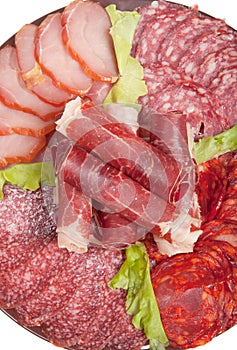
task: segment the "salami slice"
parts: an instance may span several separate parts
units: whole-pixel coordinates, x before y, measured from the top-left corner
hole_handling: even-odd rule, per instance
[[[222,30],[231,31],[224,21],[220,20],[215,20],[209,17],[201,15],[196,12],[182,21],[169,32],[162,44],[160,49],[159,60],[165,60],[177,68],[180,60],[198,38],[204,34],[210,31]]]
[[[187,76],[192,78],[197,72],[197,71],[204,60],[209,54],[216,52],[231,45],[236,45],[237,41],[236,34],[223,30],[218,30],[214,31],[210,31],[202,35],[195,40],[193,44],[180,60],[177,68],[179,72]]]
[[[51,278],[55,276],[60,270],[63,263],[68,257],[68,251],[58,248],[56,237],[51,242],[43,247],[35,257],[23,264],[15,270],[6,272],[0,281],[0,307],[5,308],[11,308],[19,306],[26,301],[28,297],[42,290],[46,285],[50,283]]]
[[[16,308],[18,322],[25,326],[37,326],[41,324],[54,316],[65,307],[73,295],[79,279],[84,274],[86,254],[71,253],[69,258],[64,263],[60,272],[51,281],[49,285],[39,292],[27,299],[27,302]]]
[[[152,281],[166,334],[169,339],[171,346],[182,348],[188,348],[203,345],[217,335],[227,329],[233,315],[234,309],[234,302],[235,296],[232,288],[234,281],[232,268],[229,261],[221,250],[220,244],[220,250],[216,251],[210,247],[204,252],[199,251],[194,253],[178,254],[159,263],[152,273]]]
[[[197,71],[193,76],[193,80],[201,84],[207,88],[211,83],[223,69],[229,68],[236,65],[237,59],[237,46],[230,45],[208,55],[206,57],[202,64],[199,67]]]
[[[105,255],[102,249],[91,248],[88,252],[84,264],[83,263],[84,270],[79,279],[74,294],[61,311],[44,323],[42,325],[43,332],[52,343],[58,346],[65,347],[69,347],[76,344],[77,342],[82,341],[87,331],[95,321],[97,319],[101,305],[103,305],[105,296],[104,292],[105,284],[106,267],[105,262]]]

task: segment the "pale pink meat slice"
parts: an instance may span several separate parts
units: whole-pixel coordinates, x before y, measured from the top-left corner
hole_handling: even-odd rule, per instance
[[[36,116],[32,114],[10,108],[4,104],[0,100],[0,135],[18,134],[31,136],[40,137],[47,134],[55,129],[55,125],[54,120],[45,121]]]
[[[34,43],[37,30],[37,26],[33,24],[26,24],[19,30],[15,37],[15,42],[18,61],[22,77],[27,87],[35,93],[46,102],[50,103],[54,105],[61,105],[68,101],[75,96],[55,86],[49,76],[45,75],[42,71],[40,65],[36,62],[34,53],[35,49]]]
[[[62,15],[63,35],[63,40],[69,51],[72,56],[79,61],[86,73],[96,80],[111,82],[115,82],[118,78],[118,71],[116,58],[112,38],[109,32],[111,25],[109,17],[105,9],[98,3],[91,1],[83,1],[79,0],[71,3],[66,7]]]
[[[42,69],[45,74],[49,75],[56,85],[64,90],[77,95],[82,95],[90,89],[92,81],[83,71],[79,63],[71,57],[62,40],[61,12],[60,14],[59,12],[54,14],[48,15],[38,28],[35,41],[35,56]]]
[[[12,163],[29,162],[33,159],[38,152],[43,148],[46,142],[45,136],[38,138],[35,137],[15,134],[0,136],[0,169]]]
[[[0,100],[5,104],[11,108],[18,109],[38,116],[44,120],[54,119],[56,115],[62,112],[62,107],[56,107],[50,104],[43,101],[32,92],[26,87],[24,82],[21,77],[17,60],[16,49],[9,44],[0,50]]]

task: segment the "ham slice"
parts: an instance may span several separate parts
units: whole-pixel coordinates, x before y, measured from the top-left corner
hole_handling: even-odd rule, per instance
[[[43,100],[54,105],[62,105],[66,102],[74,97],[73,95],[66,92],[61,89],[57,88],[49,77],[42,72],[40,65],[36,62],[34,54],[34,50],[35,46],[34,43],[37,30],[37,26],[33,24],[26,24],[21,28],[15,36],[15,42],[17,54],[18,61],[22,77],[28,89],[32,90],[37,95]]]
[[[36,116],[32,114],[10,108],[1,102],[0,103],[0,135],[18,134],[30,136],[39,137],[43,136],[54,130],[55,126],[54,120],[45,121]]]
[[[87,74],[91,76],[93,79],[102,81],[115,82],[118,77],[118,71],[116,59],[114,51],[113,42],[109,32],[111,25],[109,17],[105,9],[98,3],[90,1],[74,1],[67,6],[64,11],[62,16],[63,34],[63,40],[72,56],[78,60]]]
[[[0,136],[0,169],[12,163],[29,162],[33,160],[36,155],[46,144],[46,140],[45,135],[39,138],[35,137],[16,134],[9,135]]]
[[[25,84],[21,77],[15,48],[9,45],[8,45],[0,50],[0,100],[11,108],[18,109],[38,116],[44,120],[54,119],[56,115],[63,111],[63,107],[55,107],[50,104],[43,101],[39,98],[25,86]]]
[[[37,62],[41,65],[42,71],[50,77],[57,86],[66,91],[78,95],[84,94],[90,89],[92,82],[90,78],[83,72],[79,63],[71,57],[63,43],[62,38],[61,14],[60,12],[50,15],[48,15],[38,28],[35,40],[35,54]]]

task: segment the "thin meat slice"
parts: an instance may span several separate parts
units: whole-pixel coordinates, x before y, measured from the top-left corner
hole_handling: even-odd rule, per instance
[[[35,40],[35,57],[43,72],[51,78],[56,86],[70,93],[77,95],[85,94],[90,88],[92,84],[92,80],[83,72],[79,63],[71,57],[66,47],[63,43],[62,38],[61,13],[58,12],[47,16],[38,28]]]
[[[64,10],[62,15],[63,35],[63,40],[70,53],[81,65],[83,69],[89,76],[95,80],[114,82],[118,79],[118,71],[112,38],[109,32],[111,25],[110,19],[106,11],[101,4],[90,1],[77,0],[70,3]]]
[[[15,36],[15,42],[17,54],[17,57],[22,77],[28,89],[32,91],[42,99],[46,102],[50,103],[57,106],[59,105],[63,105],[69,100],[73,98],[74,96],[59,88],[55,86],[50,78],[42,72],[40,65],[36,62],[34,53],[35,47],[35,43],[34,45],[37,30],[37,26],[33,24],[26,24],[19,30]]]
[[[211,31],[204,34],[199,37],[195,40],[193,44],[190,48],[183,56],[180,60],[177,68],[179,72],[184,74],[187,76],[192,78],[196,73],[202,63],[207,56],[211,53],[218,51],[231,45],[235,46],[237,42],[237,38],[235,33],[229,32],[225,30],[216,30],[215,32]]]
[[[210,240],[226,242],[233,246],[235,249],[237,246],[237,224],[234,222],[229,222],[222,219],[224,218],[218,218],[218,219],[210,221],[203,226],[203,232],[201,236],[199,238],[198,242],[203,241]]]
[[[201,84],[206,87],[209,87],[212,82],[218,75],[224,69],[236,66],[237,60],[237,45],[229,45],[215,52],[208,54],[205,59],[193,77],[193,80]]]
[[[47,134],[55,129],[55,124],[54,120],[45,121],[35,115],[18,110],[10,108],[4,104],[0,100],[0,135],[18,134],[37,137],[41,137]]]
[[[235,300],[234,285],[234,272],[231,264],[224,251],[221,250],[221,243],[213,242],[213,245],[208,246],[205,250],[199,249],[192,253],[180,254],[163,260],[153,269],[151,277],[163,324],[170,346],[185,349],[203,345],[219,334],[227,329],[234,315],[235,310],[234,305]]]
[[[14,47],[8,45],[0,50],[0,100],[5,104],[11,108],[22,110],[22,111],[34,114],[44,120],[54,119],[63,109],[62,107],[56,107],[50,104],[43,101],[27,88],[21,76],[19,67],[17,59],[16,50]]]
[[[108,265],[106,265],[105,252],[103,249],[95,248],[90,248],[86,254],[86,258],[82,265],[84,270],[80,275],[74,294],[61,311],[44,323],[42,325],[42,329],[47,338],[51,342],[57,346],[65,347],[69,347],[76,344],[80,340],[82,341],[88,329],[98,317],[98,314],[105,299],[105,292],[106,282],[105,278],[107,269],[109,269]]]
[[[44,246],[37,255],[13,271],[7,271],[1,279],[0,282],[0,304],[1,308],[11,308],[19,306],[27,300],[27,298],[44,289],[50,282],[53,277],[57,275],[66,259],[68,258],[69,254],[67,250],[58,248],[56,236],[52,241]]]
[[[218,114],[223,118],[228,119],[230,127],[231,126],[235,125],[237,121],[237,107],[236,100],[235,96],[237,95],[237,65],[224,69],[217,75],[215,79],[213,79],[209,87],[213,91],[212,103]],[[237,63],[237,59],[235,59],[235,64]],[[229,95],[233,98],[228,98]],[[236,52],[237,55],[237,49]]]
[[[233,32],[225,23],[224,21],[216,19],[201,15],[197,12],[192,15],[188,17],[183,21],[182,21],[170,31],[163,42],[161,46],[159,58],[161,60],[165,60],[177,68],[180,60],[198,38],[209,31],[224,30],[231,32]]]
[[[61,270],[43,290],[28,298],[26,303],[16,308],[18,322],[22,325],[31,327],[39,325],[53,317],[65,307],[74,294],[76,288],[81,276],[85,273],[85,264],[86,254],[71,253],[68,259],[64,263]]]
[[[24,162],[31,162],[35,157],[38,153],[46,144],[46,140],[45,136],[39,137],[28,136],[15,134],[6,135],[0,136],[0,169],[10,164]]]
[[[205,89],[201,86],[190,81],[178,81],[169,85],[157,95],[150,95],[147,107],[155,111],[159,111],[159,113],[178,112],[186,115],[187,121],[191,126],[194,137],[197,139],[204,136],[209,136],[217,134],[228,128],[230,124],[228,119],[217,114],[212,106],[212,95]]]
[[[91,199],[79,190],[71,186],[63,181],[59,181],[57,188],[57,198],[56,221],[57,225],[58,241],[59,247],[63,247],[68,249],[70,251],[76,251],[79,253],[83,253],[87,251],[89,242],[89,238],[91,229],[92,213],[92,206]]]

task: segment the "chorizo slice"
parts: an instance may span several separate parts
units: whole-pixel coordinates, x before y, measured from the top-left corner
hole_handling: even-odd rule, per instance
[[[37,30],[35,41],[35,57],[43,72],[51,78],[56,86],[72,94],[79,95],[86,93],[90,88],[92,84],[92,80],[83,72],[80,64],[71,57],[66,47],[63,43],[62,38],[61,13],[58,12],[47,16],[43,22],[40,25]],[[77,37],[76,40],[80,40]]]
[[[32,91],[37,95],[43,100],[56,106],[63,105],[68,101],[74,97],[74,95],[70,94],[63,90],[55,86],[49,76],[45,75],[42,71],[40,65],[36,62],[34,53],[35,49],[35,45],[34,43],[36,35],[37,30],[37,26],[33,24],[26,24],[19,30],[15,36],[15,41],[17,56],[18,61],[22,77],[28,89]]]
[[[118,71],[116,58],[112,38],[109,32],[111,25],[110,19],[105,9],[97,2],[77,0],[70,3],[65,9],[62,15],[62,21],[63,31],[62,35],[64,43],[72,56],[80,63],[83,69],[92,79],[101,81],[114,82],[118,79]]]
[[[56,107],[50,104],[43,101],[25,86],[25,84],[21,76],[19,67],[17,59],[16,50],[13,46],[8,45],[0,50],[0,100],[5,104],[11,108],[21,110],[25,112],[34,114],[44,120],[55,119],[55,116],[62,112],[63,107]]]

